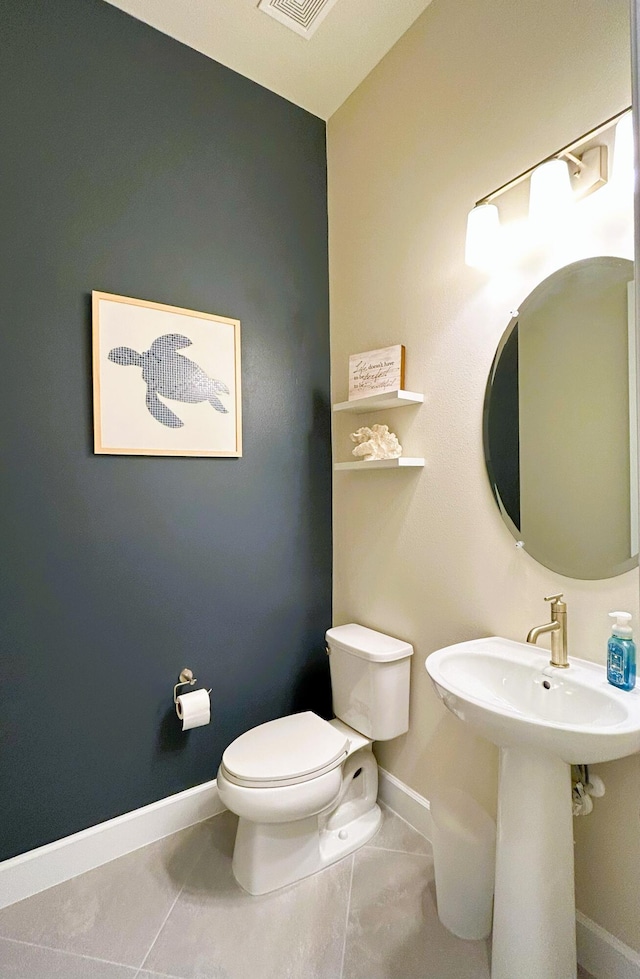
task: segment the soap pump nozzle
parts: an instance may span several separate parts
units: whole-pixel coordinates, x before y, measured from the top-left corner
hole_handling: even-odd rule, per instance
[[[632,630],[630,624],[632,617],[631,613],[620,611],[609,612],[609,617],[616,620],[616,621],[612,628],[612,632],[613,634],[622,638],[632,638]]]

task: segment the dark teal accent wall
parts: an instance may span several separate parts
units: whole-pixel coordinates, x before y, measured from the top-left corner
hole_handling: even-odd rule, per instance
[[[1,418],[2,607],[0,611],[0,860],[215,777],[222,751],[233,738],[255,724],[298,709],[330,710],[329,684],[323,638],[330,621],[331,575],[327,229],[325,126],[320,119],[99,0],[4,0],[0,6],[0,308],[2,348]],[[90,290],[94,289],[240,318],[242,324],[243,458],[237,459],[95,456],[92,447]],[[173,711],[172,686],[186,665],[212,689],[212,725],[183,734]]]

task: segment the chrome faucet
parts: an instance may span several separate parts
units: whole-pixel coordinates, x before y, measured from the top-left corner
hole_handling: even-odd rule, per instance
[[[527,635],[527,642],[535,644],[539,636],[547,632],[551,634],[551,656],[550,665],[559,668],[569,668],[567,648],[567,640],[566,603],[562,601],[563,595],[559,594],[544,598],[551,603],[551,622],[532,628]]]

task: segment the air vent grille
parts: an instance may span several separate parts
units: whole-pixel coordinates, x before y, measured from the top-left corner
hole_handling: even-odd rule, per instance
[[[308,38],[312,35],[326,15],[338,0],[260,0],[258,8],[277,20],[285,26],[304,37]]]

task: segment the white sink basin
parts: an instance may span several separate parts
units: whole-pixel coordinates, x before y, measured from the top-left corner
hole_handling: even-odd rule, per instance
[[[530,644],[494,637],[456,644],[434,652],[426,661],[426,668],[444,704],[456,715],[498,746],[536,747],[553,754],[570,764],[587,764],[617,759],[640,750],[640,690],[622,691],[607,683],[605,667],[571,657],[568,670],[549,666],[549,651]]]
[[[576,979],[576,953],[571,786],[571,764],[590,764],[620,758],[640,750],[640,691],[624,692],[607,683],[605,667],[571,657],[568,670],[550,667],[548,649],[496,637],[456,644],[432,653],[425,664],[441,700],[453,713],[500,748],[500,763],[491,979]]]

